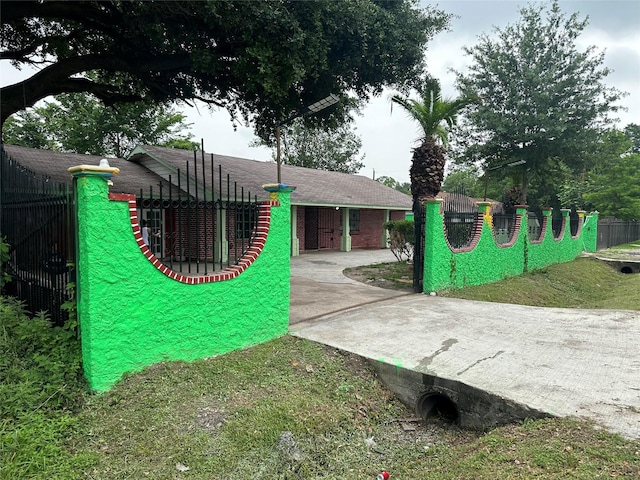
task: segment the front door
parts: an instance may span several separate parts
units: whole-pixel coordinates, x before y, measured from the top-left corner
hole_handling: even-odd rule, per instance
[[[313,207],[307,206],[305,209],[305,229],[304,250],[317,250],[319,245],[318,244],[318,207]]]

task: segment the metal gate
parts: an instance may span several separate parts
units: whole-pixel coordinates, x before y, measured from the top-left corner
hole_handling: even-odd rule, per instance
[[[14,296],[25,302],[27,310],[31,312],[47,311],[53,324],[60,325],[68,318],[62,306],[70,296],[66,286],[75,281],[75,271],[68,266],[75,262],[75,208],[72,184],[57,184],[50,182],[48,177],[39,175],[16,162],[1,147],[0,174],[0,234],[10,246],[9,259],[2,267],[13,278],[4,287],[3,294]]]
[[[413,206],[415,235],[415,241],[413,259],[413,288],[415,293],[422,293],[423,289],[424,265],[425,228],[425,218],[426,210],[424,202],[420,202],[419,200],[414,200]]]
[[[305,233],[304,250],[318,250],[318,207],[311,207],[307,206],[305,209]]]
[[[339,244],[339,229],[335,225],[340,223],[336,219],[336,210],[328,207],[311,207],[307,206],[305,209],[305,231],[304,250],[318,250],[335,249]]]

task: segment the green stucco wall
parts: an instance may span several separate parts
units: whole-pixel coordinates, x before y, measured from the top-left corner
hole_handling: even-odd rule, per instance
[[[279,192],[280,206],[272,206],[270,228],[262,251],[251,265],[234,279],[193,285],[182,283],[162,274],[143,254],[132,232],[128,201],[109,201],[106,181],[98,176],[77,176],[78,208],[78,247],[77,268],[78,314],[82,342],[84,371],[91,388],[97,391],[107,390],[126,372],[133,372],[155,363],[168,360],[192,360],[220,354],[272,339],[286,333],[288,328],[290,287],[290,215],[289,193]]]
[[[426,201],[424,268],[423,291],[428,292],[488,283],[554,264],[573,260],[584,251],[596,251],[598,213],[587,216],[578,237],[572,239],[568,223],[568,211],[563,211],[566,227],[562,239],[554,240],[550,221],[548,221],[545,236],[540,244],[530,243],[527,232],[527,216],[524,207],[517,210],[520,217],[520,229],[515,233],[516,237],[510,246],[500,246],[495,243],[489,216],[483,215],[481,233],[476,245],[468,251],[454,252],[447,243],[440,200]]]

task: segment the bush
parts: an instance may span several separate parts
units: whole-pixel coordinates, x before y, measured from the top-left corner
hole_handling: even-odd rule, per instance
[[[413,257],[415,238],[414,222],[409,220],[402,220],[398,221],[393,221],[385,222],[384,227],[389,233],[390,241],[389,247],[398,261],[406,261],[411,262]]]
[[[74,436],[77,426],[74,412],[80,406],[84,389],[81,365],[81,349],[74,329],[75,319],[60,327],[52,327],[45,313],[41,313],[32,318],[26,315],[22,304],[13,298],[0,297],[0,478],[37,478],[67,477],[64,472],[87,459],[75,458],[66,446],[69,439]]]

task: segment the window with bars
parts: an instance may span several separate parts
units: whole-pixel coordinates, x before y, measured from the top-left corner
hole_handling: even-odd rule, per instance
[[[360,210],[356,209],[353,209],[349,210],[349,230],[352,232],[359,232],[360,230]]]
[[[236,238],[248,239],[251,238],[257,219],[257,209],[252,205],[247,205],[246,208],[239,208],[235,210],[235,222]]]

